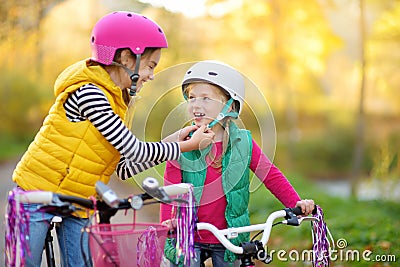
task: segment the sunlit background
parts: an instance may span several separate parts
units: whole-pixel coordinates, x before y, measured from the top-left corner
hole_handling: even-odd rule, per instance
[[[53,100],[53,84],[58,74],[70,64],[90,56],[89,36],[93,25],[101,17],[113,10],[127,10],[141,13],[155,20],[165,30],[170,48],[164,49],[157,72],[177,64],[207,59],[221,60],[235,67],[254,83],[266,97],[274,116],[276,127],[276,150],[273,161],[295,184],[299,183],[300,193],[313,195],[305,188],[311,183],[318,186],[313,192],[326,193],[319,202],[328,203],[332,197],[343,205],[352,202],[391,207],[400,200],[400,75],[398,75],[400,58],[400,2],[395,0],[225,0],[145,0],[141,1],[125,0],[0,0],[0,101],[0,169],[7,175],[0,178],[10,184],[10,172],[38,129]],[[383,251],[399,254],[400,241],[389,238],[396,225],[389,230],[367,234],[353,225],[339,230],[345,232],[354,227],[358,229],[356,243],[360,247],[372,246]],[[392,219],[400,226],[398,212]],[[140,109],[136,109],[136,115],[140,117]]]

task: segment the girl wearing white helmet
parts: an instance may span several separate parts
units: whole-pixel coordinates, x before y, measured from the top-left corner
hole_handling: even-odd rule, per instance
[[[153,21],[141,15],[130,12],[113,12],[100,19],[93,28],[91,39],[92,57],[74,64],[61,73],[55,82],[54,91],[56,99],[40,130],[13,172],[13,180],[22,190],[43,190],[63,194],[79,196],[85,198],[95,195],[95,183],[99,180],[107,184],[114,170],[121,179],[130,178],[135,174],[166,160],[178,160],[182,152],[198,149],[201,141],[209,144],[213,136],[213,132],[205,132],[205,126],[201,127],[193,126],[185,128],[180,134],[183,139],[190,131],[197,130],[190,140],[180,140],[176,137],[176,142],[163,142],[145,143],[137,139],[123,123],[130,97],[139,91],[145,82],[153,80],[154,70],[160,60],[161,48],[167,48],[167,40],[161,28]],[[86,212],[64,218],[57,231],[61,254],[62,266],[78,267],[91,265],[82,256],[80,243],[82,227],[87,223]],[[36,267],[41,265],[42,252],[46,233],[53,215],[49,213],[35,212],[37,205],[29,204],[24,207],[30,211],[30,228],[29,243],[30,253],[22,260],[27,267]],[[89,255],[87,246],[84,246],[85,255]],[[82,244],[88,244],[86,237]]]
[[[239,128],[232,119],[237,118],[243,109],[245,86],[243,77],[238,71],[224,63],[213,61],[202,61],[193,65],[186,73],[183,80],[182,87],[184,98],[188,100],[188,107],[189,115],[193,120],[194,124],[200,127],[206,125],[215,133],[214,143],[207,148],[183,153],[181,158],[177,161],[168,161],[164,176],[165,185],[183,182],[193,184],[197,206],[197,213],[198,221],[211,223],[220,229],[250,225],[248,208],[249,198],[249,170],[253,171],[269,190],[287,207],[300,206],[305,214],[310,214],[314,207],[314,202],[310,200],[301,200],[299,196],[281,171],[271,162],[252,138],[250,131]],[[213,234],[204,230],[195,233],[195,250],[196,260],[191,260],[191,266],[204,266],[204,261],[211,256],[213,265],[220,267],[241,265],[234,254],[224,248]],[[175,247],[172,239],[168,239],[165,249],[165,255],[172,262],[172,266],[183,266],[183,260],[176,257]],[[161,221],[170,226],[174,223],[171,217],[172,206],[168,204],[161,204]],[[245,233],[230,241],[237,246],[242,242],[249,241],[249,233]]]

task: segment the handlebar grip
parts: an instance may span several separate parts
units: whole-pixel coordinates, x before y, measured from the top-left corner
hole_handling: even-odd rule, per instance
[[[178,184],[174,184],[161,187],[159,188],[164,190],[168,196],[172,196],[182,194],[188,193],[190,188],[190,184],[184,183],[180,183]]]
[[[185,183],[173,184],[165,186],[159,186],[158,180],[152,177],[147,177],[143,182],[143,188],[146,192],[151,194],[152,195],[167,194],[165,195],[172,196],[186,193],[189,191],[190,185]]]
[[[303,213],[300,207],[297,206],[291,209],[294,214],[297,215],[303,215]]]
[[[159,185],[158,180],[152,177],[148,177],[144,179],[142,184],[143,188],[146,192],[150,191],[151,192],[159,189]]]
[[[48,204],[52,203],[53,198],[53,194],[52,192],[44,191],[24,191],[24,192],[20,194],[16,194],[16,198],[22,203],[39,204]]]
[[[304,214],[301,209],[301,207],[295,206],[297,207],[291,208],[292,212],[296,215],[304,215]],[[314,205],[314,210],[313,208],[312,214],[314,214],[315,215],[317,211],[317,207],[318,206]]]

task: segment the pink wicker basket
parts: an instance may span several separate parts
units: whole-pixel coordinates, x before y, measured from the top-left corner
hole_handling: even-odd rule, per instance
[[[165,242],[168,231],[167,227],[159,224],[143,223],[135,223],[133,224],[96,224],[89,227],[89,244],[94,267],[134,267],[138,266],[143,267],[160,266],[162,259]]]

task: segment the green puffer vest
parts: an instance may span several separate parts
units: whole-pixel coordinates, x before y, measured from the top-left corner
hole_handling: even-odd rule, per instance
[[[227,206],[225,212],[225,216],[228,228],[245,226],[250,224],[248,207],[249,199],[249,167],[251,159],[252,143],[252,137],[250,131],[238,128],[235,123],[230,122],[230,138],[228,146],[222,160],[222,183],[227,202]],[[181,166],[182,178],[182,182],[194,184],[194,192],[197,203],[200,203],[207,170],[207,165],[205,157],[211,148],[211,146],[201,151],[197,150],[189,152],[183,153],[179,161]],[[249,240],[249,233],[240,233],[238,237],[230,240],[233,244],[238,245]],[[227,250],[224,257],[225,261],[233,261],[237,258],[233,253]]]

